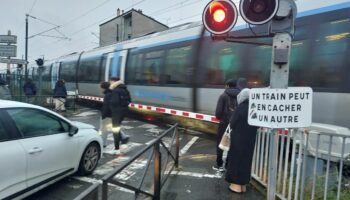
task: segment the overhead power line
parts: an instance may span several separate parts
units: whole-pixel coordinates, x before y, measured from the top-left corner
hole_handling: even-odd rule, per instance
[[[89,28],[90,28],[90,27],[103,22],[115,16],[115,14],[109,16],[105,18],[104,18],[101,20],[95,22],[78,30],[67,36],[67,37],[71,37],[70,38],[75,35]],[[140,4],[148,0],[141,0],[137,2],[128,7],[127,7],[122,10],[128,10],[134,7],[135,6]],[[46,45],[44,44],[45,45],[41,48],[44,48],[45,47],[59,42],[63,40],[62,39],[58,39],[60,40],[57,40]],[[62,48],[67,46],[64,45],[61,47],[57,49],[60,49]]]
[[[37,2],[37,0],[34,0],[34,1],[28,13],[29,15],[31,13],[33,9]]]
[[[73,36],[89,28],[90,28],[90,27],[103,22],[115,16],[115,14],[111,15],[107,17],[86,26],[76,31],[71,34],[68,35],[67,37],[73,38],[71,37]],[[132,5],[125,8],[123,9],[126,10],[133,8],[133,7],[142,3],[148,0],[141,0],[133,4]],[[44,48],[45,47],[59,42],[63,40],[62,39],[58,39],[60,40],[57,40],[51,43],[46,45],[43,47],[41,48]],[[62,48],[65,46],[60,47]]]
[[[81,15],[70,20],[69,21],[69,22],[61,26],[66,26],[73,23],[74,22],[82,18],[96,10],[101,7],[107,3],[111,1],[112,0],[107,0],[105,1],[93,8],[87,11]]]

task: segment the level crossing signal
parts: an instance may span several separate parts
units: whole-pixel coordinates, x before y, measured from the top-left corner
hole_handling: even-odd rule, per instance
[[[270,21],[276,14],[278,9],[279,1],[280,0],[241,0],[240,5],[240,13],[242,17],[247,23],[255,25],[259,25],[264,24]]]
[[[228,32],[233,28],[237,21],[238,16],[238,12],[236,7],[232,1],[230,0],[215,0],[208,3],[208,4],[205,8],[202,17],[203,23],[206,29],[210,32],[217,35],[224,34]]]
[[[38,66],[43,66],[44,62],[44,60],[40,58],[36,60],[35,60]]]
[[[238,11],[234,3],[230,0],[211,0],[205,8],[202,16],[202,20],[205,27],[210,33],[217,35],[221,35],[229,32],[233,28],[237,21],[238,15]],[[248,23],[254,25],[259,25],[264,24],[270,21],[277,13],[279,4],[279,0],[240,0],[240,13],[243,19]]]

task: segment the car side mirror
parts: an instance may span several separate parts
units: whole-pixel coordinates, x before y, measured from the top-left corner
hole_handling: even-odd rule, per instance
[[[78,128],[74,126],[70,126],[69,131],[69,136],[73,136],[77,133],[79,129]]]

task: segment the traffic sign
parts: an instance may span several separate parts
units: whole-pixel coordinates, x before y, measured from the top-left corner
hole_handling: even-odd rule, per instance
[[[16,64],[20,64],[24,65],[29,63],[28,62],[24,60],[20,59],[12,59],[4,58],[0,58],[0,63]]]
[[[15,44],[17,43],[17,36],[13,35],[0,35],[0,43]]]
[[[295,128],[310,127],[312,120],[312,98],[313,92],[310,87],[290,87],[287,89],[255,88],[250,90],[249,105],[248,122],[250,125],[262,127],[275,128]]]
[[[17,49],[15,45],[0,45],[0,57],[16,57],[16,51]]]

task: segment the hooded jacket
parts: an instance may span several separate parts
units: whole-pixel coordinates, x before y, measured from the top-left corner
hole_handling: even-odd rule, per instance
[[[34,83],[30,80],[31,81],[26,82],[23,87],[24,93],[27,96],[31,96],[36,95],[36,87]]]
[[[128,105],[131,101],[130,94],[123,82],[121,80],[111,84],[109,89],[112,91],[111,98],[111,108],[112,112],[116,109],[124,108],[128,109]]]
[[[53,97],[56,98],[66,98],[67,96],[67,91],[63,81],[57,81],[55,86],[54,91]]]
[[[239,94],[240,90],[236,88],[227,88],[221,96],[220,94],[220,96],[217,103],[215,115],[218,120],[225,122],[229,122],[230,119],[233,113],[236,108],[237,104],[237,95]]]
[[[241,90],[242,90],[247,87],[247,82],[245,78],[240,78],[238,79],[236,84],[238,89]]]
[[[0,79],[0,99],[7,100],[11,100],[11,96],[8,86],[7,86],[5,81],[1,78]]]

